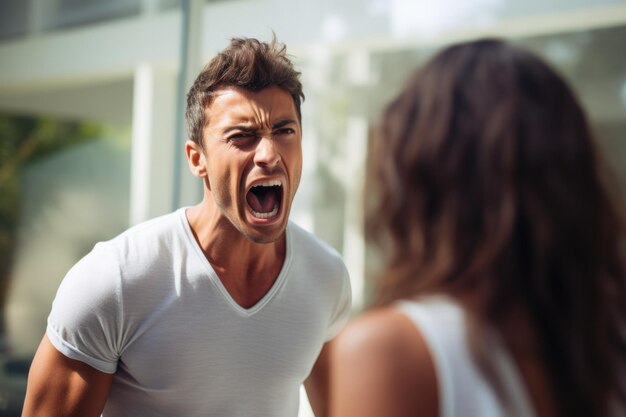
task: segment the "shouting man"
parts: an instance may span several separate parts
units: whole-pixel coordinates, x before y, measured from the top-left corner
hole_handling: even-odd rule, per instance
[[[203,181],[204,197],[199,204],[135,226],[110,241],[100,243],[68,272],[58,291],[48,321],[46,333],[37,352],[30,371],[23,416],[206,417],[292,417],[297,416],[300,384],[304,383],[316,416],[326,416],[327,384],[327,343],[345,322],[350,308],[350,288],[346,268],[336,252],[288,220],[291,205],[300,180],[302,164],[300,103],[304,97],[298,74],[286,54],[284,45],[249,39],[233,39],[228,47],[208,63],[188,93],[186,112],[190,136],[184,148],[192,173]]]

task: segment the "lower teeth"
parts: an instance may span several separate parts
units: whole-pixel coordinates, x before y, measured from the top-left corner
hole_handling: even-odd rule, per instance
[[[276,204],[271,212],[263,213],[257,212],[250,208],[251,213],[257,218],[264,219],[270,218],[275,216],[278,212],[278,204]]]

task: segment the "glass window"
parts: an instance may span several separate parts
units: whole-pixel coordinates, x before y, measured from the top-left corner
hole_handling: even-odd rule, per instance
[[[18,0],[5,0],[0,3],[0,40],[2,40],[22,35],[27,32],[28,14],[28,4],[26,1]]]
[[[367,147],[368,137],[373,133],[382,107],[399,91],[411,71],[426,60],[440,45],[433,41],[429,46],[393,45],[368,49],[367,46],[334,53],[326,50],[313,51],[302,65],[307,91],[307,117],[316,137],[315,162],[315,186],[313,204],[314,231],[322,238],[343,252],[346,262],[350,261],[350,224],[356,216],[362,216],[363,198],[367,201],[367,186],[363,195],[353,191],[360,188],[366,168],[357,176],[349,169],[350,161],[359,150]],[[589,117],[600,147],[616,175],[622,190],[626,192],[626,58],[622,48],[626,43],[626,25],[593,30],[522,37],[511,40],[541,55],[564,75],[578,95]],[[364,270],[363,304],[371,298],[371,274],[378,266],[377,254],[365,248],[365,254],[358,259],[352,269]],[[360,121],[368,124],[364,133],[354,133],[354,126]],[[355,282],[358,286],[360,278],[356,276]],[[351,211],[350,205],[358,207]]]

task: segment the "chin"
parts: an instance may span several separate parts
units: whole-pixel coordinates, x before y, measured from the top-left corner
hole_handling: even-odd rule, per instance
[[[250,233],[245,234],[246,238],[251,241],[258,244],[268,244],[273,243],[281,239],[284,235],[285,227],[282,227],[280,231],[275,231],[271,233],[256,232]]]

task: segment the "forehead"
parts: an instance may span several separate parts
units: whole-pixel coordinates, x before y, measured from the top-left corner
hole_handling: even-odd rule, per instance
[[[276,86],[271,86],[258,91],[253,91],[238,87],[228,86],[217,90],[213,93],[211,102],[205,109],[208,127],[242,122],[259,124],[269,123],[277,119],[289,119],[298,120],[294,102],[290,94],[285,90]]]

